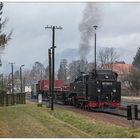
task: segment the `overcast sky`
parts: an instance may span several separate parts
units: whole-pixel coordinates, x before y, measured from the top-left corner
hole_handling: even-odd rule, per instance
[[[78,49],[80,42],[80,37],[81,33],[79,32],[78,27],[81,22],[86,5],[86,3],[51,3],[32,3],[4,2],[3,13],[3,18],[8,16],[9,20],[6,27],[6,31],[9,31],[13,29],[12,39],[6,47],[2,56],[2,62],[15,62],[17,67],[25,63],[26,68],[31,68],[35,61],[39,61],[47,66],[48,56],[48,48],[51,47],[51,30],[45,30],[45,25],[53,25],[62,26],[64,30],[56,30],[56,67],[58,67],[59,63],[62,58],[66,58],[70,61],[80,59]],[[137,49],[140,45],[140,3],[100,3],[98,7],[99,7],[100,19],[99,27],[97,30],[97,51],[103,47],[113,47],[117,50],[120,55],[119,60],[123,60],[127,63],[132,63],[134,57]],[[92,41],[91,39],[91,44],[93,43],[93,46],[87,57],[88,61],[94,61],[94,53],[93,49],[94,45],[94,36]],[[6,65],[7,68],[10,72],[10,66]]]

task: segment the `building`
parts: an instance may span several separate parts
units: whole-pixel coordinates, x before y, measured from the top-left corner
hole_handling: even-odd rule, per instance
[[[102,69],[108,69],[112,70],[118,74],[119,76],[123,76],[129,73],[133,67],[133,65],[131,64],[127,64],[123,61],[116,61],[115,63],[111,64],[106,64],[102,65]]]

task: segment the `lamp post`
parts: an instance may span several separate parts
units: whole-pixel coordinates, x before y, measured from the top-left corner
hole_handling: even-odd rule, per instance
[[[23,88],[22,75],[22,67],[25,65],[21,65],[20,68],[20,84],[21,82],[20,86],[21,84],[20,90],[21,88],[21,94],[23,92]]]
[[[96,30],[98,26],[96,25],[93,26],[95,30],[95,50],[94,48],[95,53],[94,51],[94,55],[95,59],[94,57],[95,63],[95,75],[96,73]]]

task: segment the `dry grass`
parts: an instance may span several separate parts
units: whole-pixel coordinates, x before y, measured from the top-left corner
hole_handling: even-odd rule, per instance
[[[45,138],[51,137],[49,138],[54,137],[60,138],[65,137],[65,138],[80,137],[140,137],[140,130],[138,129],[133,130],[113,125],[95,121],[95,120],[89,118],[65,109],[56,109],[52,111],[44,106],[42,107],[37,107],[36,103],[27,102],[27,104],[25,105],[21,105],[5,107],[0,107],[0,137],[16,137],[23,138],[21,137],[28,138],[34,138],[32,137],[38,138],[47,137]]]

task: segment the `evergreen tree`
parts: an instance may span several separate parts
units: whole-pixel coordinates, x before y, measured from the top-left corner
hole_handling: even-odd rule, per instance
[[[133,61],[133,65],[138,68],[140,68],[140,47],[139,47]]]

